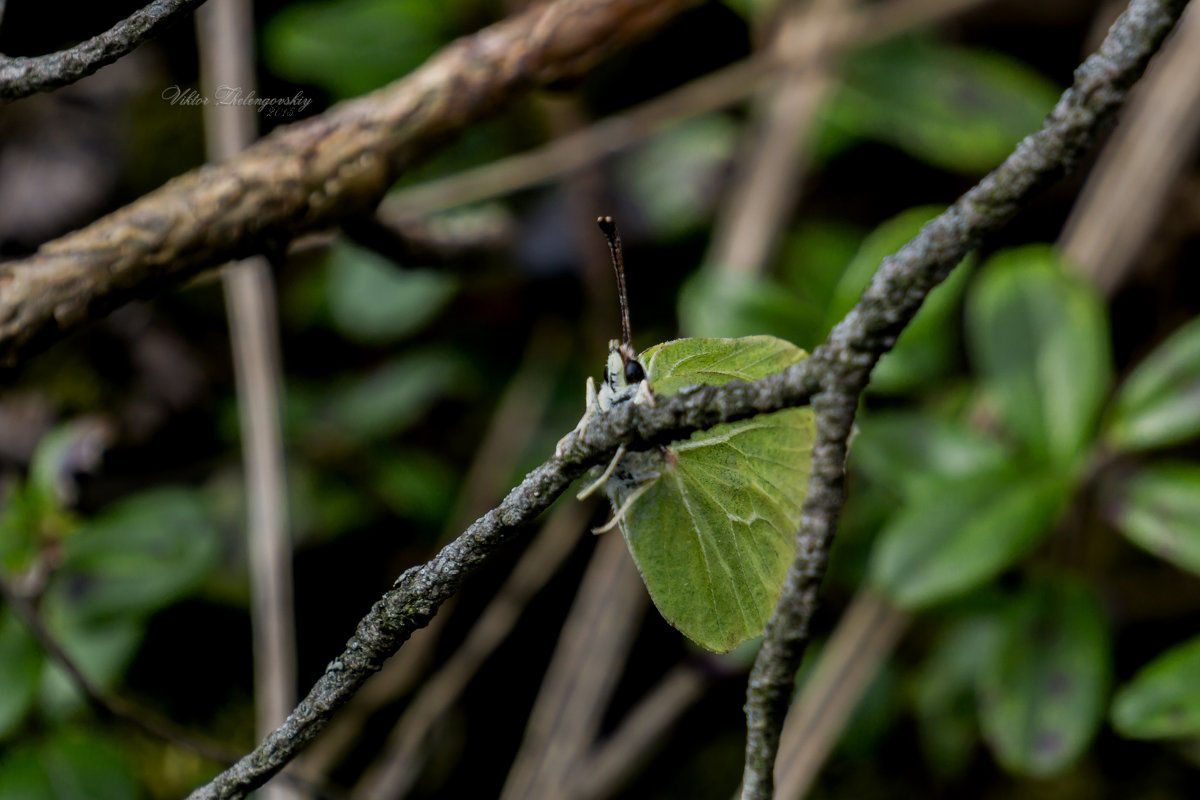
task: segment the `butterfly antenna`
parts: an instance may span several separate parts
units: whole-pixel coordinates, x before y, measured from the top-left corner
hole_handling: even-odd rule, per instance
[[[623,343],[632,351],[630,318],[629,314],[624,271],[622,243],[621,238],[612,216],[600,216],[596,221],[607,240],[615,273],[617,278],[619,298],[621,310],[623,335]]]

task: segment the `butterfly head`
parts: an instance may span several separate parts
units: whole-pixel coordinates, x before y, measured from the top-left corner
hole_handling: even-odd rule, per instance
[[[601,408],[606,410],[614,403],[621,402],[635,396],[646,380],[645,370],[629,345],[612,339],[609,344],[609,355],[605,370],[604,381],[599,393]]]

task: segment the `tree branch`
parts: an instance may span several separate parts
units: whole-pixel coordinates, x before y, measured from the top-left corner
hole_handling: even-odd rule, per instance
[[[8,101],[71,84],[126,55],[144,41],[151,38],[186,14],[202,4],[205,0],[155,0],[104,32],[64,51],[33,57],[12,57],[0,56],[0,101]]]
[[[35,256],[0,267],[0,362],[11,364],[22,354],[49,344],[68,330],[133,298],[149,295],[204,268],[261,252],[274,244],[372,209],[399,174],[474,122],[494,112],[530,88],[581,75],[611,53],[658,26],[698,0],[560,0],[530,10],[451,44],[407,77],[372,94],[342,104],[317,117],[283,127],[223,164],[198,168],[83,229],[42,246]]]
[[[562,440],[561,451],[528,474],[507,496],[425,564],[406,570],[360,622],[354,636],[284,723],[241,760],[190,795],[191,800],[242,797],[274,775],[322,730],[332,714],[398,649],[414,630],[427,624],[442,603],[458,590],[465,578],[553,502],[587,467],[610,460],[621,443],[636,451],[688,437],[694,431],[772,411],[806,404],[816,386],[807,360],[781,373],[750,383],[733,382],[720,386],[705,386],[660,399],[653,408],[628,403],[603,415],[597,414]]]
[[[798,539],[798,550],[750,677],[746,710],[748,734],[742,800],[767,800],[773,796],[773,766],[797,668],[807,643],[817,593],[843,499],[844,459],[857,405],[876,360],[891,348],[926,296],[964,256],[1011,221],[1024,202],[1039,189],[1071,170],[1111,123],[1130,86],[1142,75],[1148,62],[1181,15],[1187,0],[1133,0],[1098,50],[1076,70],[1074,85],[1063,95],[1041,130],[1023,140],[1011,156],[896,254],[885,260],[861,300],[812,356],[812,371],[819,377],[820,391],[813,399],[818,425],[812,467]]]

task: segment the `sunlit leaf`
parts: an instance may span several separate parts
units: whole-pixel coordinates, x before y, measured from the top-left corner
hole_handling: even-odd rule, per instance
[[[901,334],[893,350],[882,357],[872,373],[870,387],[872,391],[891,393],[926,387],[953,365],[959,342],[958,308],[969,273],[969,264],[957,266],[944,282],[930,292],[918,313]],[[886,256],[896,253],[930,221],[944,210],[944,206],[922,206],[907,210],[883,223],[864,238],[861,245],[839,280],[828,309],[827,324],[828,329],[841,320],[858,301]]]
[[[1200,681],[1196,680],[1200,672],[1200,636],[1172,648],[1141,668],[1131,681],[1119,689],[1112,703],[1111,716],[1116,731],[1127,737],[1145,739],[1184,737],[1200,735]]]
[[[856,137],[886,142],[929,164],[950,170],[971,174],[981,173],[1001,162],[1024,136],[1038,129],[1058,98],[1060,89],[1015,58],[998,53],[952,46],[928,39],[907,36],[849,54],[842,63],[843,84],[823,114],[827,126]]]
[[[876,483],[886,486],[899,486],[910,493],[932,477],[949,478],[999,468],[1011,457],[1004,447],[989,437],[944,417],[923,413],[896,411],[864,415],[850,453],[850,463]]]
[[[923,481],[880,534],[871,558],[870,574],[872,582],[900,606],[913,609],[928,606],[981,585],[1017,561],[1047,534],[1067,498],[1068,484],[1059,476],[1022,470],[1006,465],[958,476],[936,477]]]
[[[822,322],[823,310],[804,301],[789,289],[772,279],[757,275],[721,271],[714,269],[701,269],[688,278],[679,294],[679,315],[681,328],[688,336],[733,338],[766,334],[799,344],[816,343]]]
[[[1103,717],[1111,673],[1109,636],[1102,610],[1090,588],[1082,581],[1060,575],[1039,580],[1015,598],[993,658],[981,677],[979,693],[982,731],[998,761],[1012,772],[1043,778],[1060,772],[1073,764],[1089,745]]]
[[[1182,327],[1138,364],[1116,393],[1106,437],[1117,447],[1132,450],[1164,446],[1184,441],[1200,433],[1200,317]]]
[[[1107,509],[1112,522],[1127,538],[1148,551],[1184,569],[1200,575],[1200,466],[1192,464],[1160,464],[1142,468],[1118,486],[1115,496],[1110,499]]]
[[[1105,310],[1094,289],[1066,273],[1054,248],[1037,245],[1000,252],[986,263],[968,299],[966,322],[970,355],[988,396],[1006,429],[1034,456],[1068,468],[1075,466],[1092,439],[1111,378],[1109,331]]]
[[[640,453],[628,453],[604,487],[616,509],[632,501],[619,523],[653,601],[665,619],[698,644],[717,652],[727,652],[742,642],[761,634],[781,591],[784,575],[795,554],[795,539],[810,461],[813,427],[810,409],[792,409],[694,433],[688,440]],[[689,385],[726,383],[731,380],[752,380],[781,370],[806,358],[805,353],[787,342],[766,336],[737,339],[683,339],[656,345],[639,357],[655,393],[670,395]]]

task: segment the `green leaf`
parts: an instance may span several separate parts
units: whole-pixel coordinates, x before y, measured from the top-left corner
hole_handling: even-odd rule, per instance
[[[36,698],[36,690],[43,663],[43,657],[40,647],[8,607],[0,609],[0,738],[8,736],[24,719]]]
[[[977,587],[1011,566],[1046,535],[1065,503],[1069,485],[1061,476],[1018,469],[1011,464],[958,476],[933,476],[922,482],[882,532],[871,556],[870,577],[874,584],[900,606],[911,609],[922,608]]]
[[[393,359],[366,376],[348,381],[333,391],[327,401],[325,417],[339,429],[360,440],[380,439],[404,431],[422,418],[439,398],[464,385],[467,369],[459,357],[451,353],[435,351],[409,352]]]
[[[6,487],[0,487],[3,497],[3,510],[0,514],[0,567],[6,572],[16,573],[25,570],[36,560],[52,534],[61,533],[60,526],[54,523],[59,517],[53,504],[48,503],[47,495],[24,481],[14,481]]]
[[[60,733],[45,743],[42,749],[42,759],[51,774],[58,800],[134,800],[140,795],[126,757],[111,739],[103,735],[68,730]]]
[[[785,284],[794,291],[801,300],[819,309],[828,309],[843,273],[859,249],[865,232],[857,226],[835,220],[804,221],[785,239],[781,261],[781,277]]]
[[[1120,484],[1107,509],[1110,521],[1128,538],[1142,548],[1184,569],[1200,575],[1200,467],[1193,464],[1162,464],[1144,467]]]
[[[353,97],[379,87],[404,75],[428,58],[450,36],[445,5],[415,0],[337,0],[333,2],[309,2],[296,4],[282,10],[269,20],[264,30],[263,45],[265,59],[273,72],[291,81],[318,85],[340,98]]]
[[[391,452],[373,466],[372,484],[394,514],[432,525],[439,524],[444,521],[454,499],[457,481],[454,471],[443,461],[431,454],[419,451]]]
[[[733,338],[767,334],[796,343],[816,343],[822,322],[823,310],[805,302],[790,290],[772,279],[752,274],[734,273],[705,268],[697,271],[685,281],[679,295],[679,315],[681,328],[689,336]]]
[[[67,730],[35,745],[24,745],[6,754],[0,764],[0,797],[10,800],[135,800],[140,794],[123,753],[106,737]]]
[[[40,758],[40,754],[37,748],[28,744],[21,744],[0,755],[0,797],[16,800],[44,800],[48,798],[56,798],[55,789],[50,776]]]
[[[1072,468],[1091,442],[1111,378],[1108,324],[1104,308],[1094,289],[1067,274],[1055,249],[1037,244],[998,253],[985,265],[968,299],[967,324],[969,352],[995,410],[1007,429],[1033,455],[1061,467]]]
[[[885,221],[865,236],[851,259],[846,266],[832,294],[831,302],[827,306],[827,327],[831,328],[844,317],[858,301],[885,257],[898,251],[919,232],[924,225],[945,210],[945,205],[927,205],[908,209]]]
[[[927,39],[904,36],[850,54],[842,64],[843,84],[823,114],[825,124],[847,135],[888,143],[931,165],[967,174],[976,174],[988,170],[1004,159],[1024,136],[1040,128],[1044,118],[1058,100],[1060,89],[1014,58],[991,52],[955,47]],[[834,141],[828,134],[818,138]]]
[[[126,615],[144,615],[166,606],[193,590],[217,564],[222,543],[200,493],[184,488],[177,487],[148,490],[110,506],[65,543],[61,579],[53,589],[84,618],[97,619]]]
[[[691,118],[670,126],[620,160],[617,168],[620,185],[630,191],[642,215],[642,220],[657,237],[669,239],[681,237],[700,229],[714,207],[722,176],[736,146],[740,125],[724,114],[711,114]]]
[[[1107,438],[1116,447],[1132,451],[1175,444],[1200,434],[1200,318],[1196,318],[1178,330],[1138,364],[1117,392],[1108,424]]]
[[[84,618],[85,612],[69,606],[59,598],[47,598],[44,614],[48,628],[79,670],[94,684],[102,689],[109,689],[124,672],[136,653],[144,634],[143,625],[140,621],[129,617],[101,620]],[[74,680],[55,662],[47,661],[38,689],[39,705],[43,713],[52,718],[64,718],[85,705],[85,698]]]
[[[1117,691],[1112,704],[1111,717],[1115,729],[1123,736],[1140,739],[1187,737],[1200,735],[1200,683],[1196,680],[1200,672],[1200,637],[1196,637],[1167,651],[1139,670],[1132,680]]]
[[[340,240],[330,249],[327,261],[328,294],[332,321],[339,331],[352,340],[367,344],[385,344],[405,337],[422,328],[440,313],[458,289],[454,278],[441,271],[403,268],[372,251]]]
[[[1102,719],[1110,680],[1110,646],[1106,623],[1098,600],[1084,582],[1061,574],[1036,581],[1015,598],[992,660],[980,678],[980,715],[983,733],[999,762],[1014,773],[1045,778],[1065,770],[1086,750]]]
[[[873,481],[885,486],[899,486],[908,494],[917,489],[931,477],[951,478],[1002,467],[1011,457],[1004,447],[991,438],[945,417],[906,411],[892,411],[863,415],[850,454],[850,463]]]
[[[778,598],[786,570],[794,558],[796,533],[810,464],[813,424],[810,409],[792,409],[712,428],[661,449],[627,454],[604,487],[617,510],[630,503],[619,523],[653,601],[665,619],[698,644],[716,652],[728,652],[742,642],[761,634]],[[807,354],[787,342],[765,335],[740,339],[683,339],[654,346],[639,357],[655,393],[670,395],[689,385],[757,379],[800,362]]]
[[[367,488],[332,471],[293,461],[288,473],[289,510],[297,544],[309,544],[314,541],[323,541],[358,527],[369,521],[371,512]],[[240,481],[236,488],[242,512],[237,518],[244,519],[244,489]]]
[[[978,615],[959,620],[942,632],[918,672],[914,696],[915,714],[921,743],[931,766],[943,777],[960,774],[965,770],[978,737],[975,704],[975,688],[982,670],[994,659],[1000,630],[995,617]]]
[[[918,313],[902,333],[892,351],[884,355],[872,373],[870,389],[881,393],[896,393],[927,387],[929,382],[946,373],[953,364],[958,351],[958,309],[969,274],[968,263],[957,267],[944,282],[930,292]],[[923,206],[909,209],[883,223],[866,237],[838,283],[828,308],[827,329],[831,329],[857,302],[886,257],[897,252],[920,231],[923,226],[943,211],[945,206]]]

